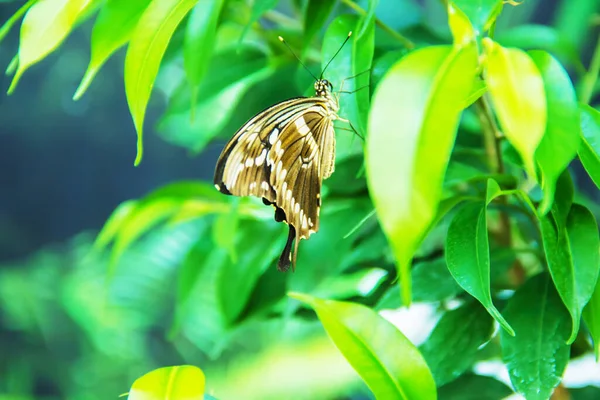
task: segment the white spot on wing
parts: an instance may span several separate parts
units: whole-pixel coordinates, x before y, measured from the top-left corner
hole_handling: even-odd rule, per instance
[[[274,128],[270,135],[269,134],[269,139],[268,139],[270,144],[273,145],[277,139],[279,132],[278,128]]]
[[[250,167],[254,164],[254,160],[252,158],[248,158],[247,160],[246,158],[245,165],[246,167]]]
[[[310,131],[309,127],[306,124],[306,122],[304,118],[302,117],[297,118],[295,121],[296,128],[301,135],[305,135],[309,133]]]
[[[267,150],[265,149],[263,149],[259,156],[255,158],[255,165],[257,166],[262,165],[265,159],[267,154]]]

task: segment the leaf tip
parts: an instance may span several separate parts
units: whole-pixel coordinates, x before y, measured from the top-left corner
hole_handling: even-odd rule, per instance
[[[13,93],[17,86],[23,72],[20,68],[16,71],[16,72],[10,85],[7,91],[7,95],[11,95]]]

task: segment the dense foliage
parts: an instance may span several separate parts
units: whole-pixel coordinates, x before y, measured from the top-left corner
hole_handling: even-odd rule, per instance
[[[90,60],[73,100],[82,98],[113,53],[125,45],[124,87],[138,139],[136,165],[143,162],[145,116],[156,95],[169,101],[157,127],[163,140],[205,157],[210,143],[226,141],[246,119],[273,103],[301,94],[312,95],[312,77],[277,38],[281,34],[315,75],[329,62],[351,30],[353,34],[325,74],[337,89],[344,81],[340,114],[352,122],[357,134],[340,122],[337,131],[336,173],[324,183],[320,231],[301,244],[296,273],[281,274],[274,268],[287,234],[260,199],[223,196],[207,181],[178,181],[157,189],[143,198],[122,202],[93,241],[83,233],[60,251],[35,255],[23,267],[0,270],[0,311],[6,330],[0,331],[6,361],[0,362],[0,392],[31,398],[41,392],[63,398],[108,398],[127,391],[133,400],[147,391],[179,398],[297,398],[453,399],[501,399],[517,392],[529,399],[600,397],[600,388],[577,389],[562,381],[567,366],[600,358],[600,240],[598,232],[600,172],[600,113],[597,108],[600,69],[599,2],[592,0],[550,2],[486,0],[424,1],[278,0],[28,0],[0,29],[0,41],[22,17],[18,52],[6,70],[13,75],[9,93],[19,89],[30,68],[58,49],[72,31],[92,20]],[[59,354],[52,365],[35,364],[35,352],[20,358],[28,340]],[[544,25],[527,19],[545,14]]]

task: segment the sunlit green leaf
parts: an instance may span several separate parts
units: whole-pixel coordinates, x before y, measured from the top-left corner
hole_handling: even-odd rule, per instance
[[[39,0],[29,0],[19,8],[0,28],[0,43],[4,38],[10,31],[10,30],[14,25],[29,9],[32,5]]]
[[[183,48],[184,64],[186,75],[192,91],[191,101],[192,109],[192,120],[194,120],[194,107],[197,98],[198,86],[204,77],[208,69],[215,44],[215,40],[219,15],[223,6],[224,0],[205,0],[198,2],[190,14],[187,24]]]
[[[94,244],[94,249],[97,251],[104,249],[114,238],[117,235],[123,224],[131,215],[135,210],[138,203],[137,201],[130,200],[122,203],[115,209],[109,218],[105,223],[102,229],[98,235]]]
[[[142,15],[135,30],[132,34],[125,61],[125,89],[130,110],[138,136],[136,161],[135,166],[140,164],[143,153],[143,126],[146,109],[163,56],[172,35],[178,25],[198,0],[152,0]]]
[[[584,105],[580,105],[581,141],[578,154],[581,161],[588,174],[600,190],[600,112],[590,106]]]
[[[14,91],[21,77],[26,70],[41,60],[57,48],[69,34],[73,28],[81,11],[92,0],[42,0],[34,3],[28,10],[22,23],[18,56],[19,60],[18,68],[8,90],[8,95]]]
[[[544,83],[538,69],[526,52],[512,48],[504,48],[487,37],[483,41],[486,55],[485,70],[485,79],[495,111],[505,136],[519,153],[522,158],[528,174],[533,178],[537,178],[534,155],[546,129],[547,113]]]
[[[96,20],[92,31],[91,44],[91,52],[90,61],[81,82],[74,95],[74,100],[79,99],[85,92],[105,62],[115,51],[128,42],[135,28],[140,17],[150,2],[150,0],[129,0],[125,2],[118,0],[108,0],[102,8]]]
[[[205,377],[203,372],[199,368],[189,365],[180,365],[182,366],[163,367],[150,372],[137,379],[133,384],[128,395],[128,400],[157,400],[178,399],[201,400],[204,398],[205,383]]]
[[[548,115],[546,130],[535,154],[536,160],[541,172],[541,187],[545,194],[540,208],[540,213],[546,213],[552,204],[557,180],[575,156],[579,147],[580,140],[577,134],[579,127],[579,112],[574,88],[567,73],[560,64],[549,54],[543,51],[529,51],[530,55],[540,72],[544,83]]]
[[[482,201],[464,205],[457,213],[450,224],[446,244],[446,260],[448,264],[448,268],[455,279],[460,286],[479,301],[507,332],[514,336],[514,330],[502,316],[492,302],[490,286],[490,260],[486,216],[486,204]]]
[[[374,95],[369,120],[366,155],[367,176],[371,195],[383,229],[392,245],[398,268],[405,304],[410,303],[410,260],[436,216],[445,172],[453,145],[459,119],[465,100],[469,95],[475,79],[477,66],[477,54],[474,46],[468,46],[454,52],[448,45],[417,50],[404,57],[391,68],[382,80]]]
[[[289,293],[290,296],[305,303],[314,309],[329,336],[372,391],[376,398],[387,399],[437,399],[435,384],[425,361],[415,346],[392,324],[367,307],[354,303],[325,300],[298,293]]]
[[[569,358],[569,347],[566,343],[569,336],[569,316],[547,274],[539,274],[529,280],[519,288],[509,301],[504,313],[516,331],[516,336],[511,336],[503,331],[500,331],[503,359],[507,366],[512,385],[529,400],[545,400],[549,398],[553,390],[560,382]]]
[[[494,330],[493,320],[484,308],[476,302],[471,302],[456,309],[445,313],[438,322],[430,335],[420,349],[434,377],[437,386],[443,385],[455,379],[472,366],[475,361],[479,348],[489,341]]]

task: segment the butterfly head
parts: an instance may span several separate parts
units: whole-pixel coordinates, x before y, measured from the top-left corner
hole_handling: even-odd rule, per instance
[[[315,82],[314,87],[316,95],[322,97],[326,97],[330,94],[333,89],[332,85],[328,80],[324,79],[320,79]]]

